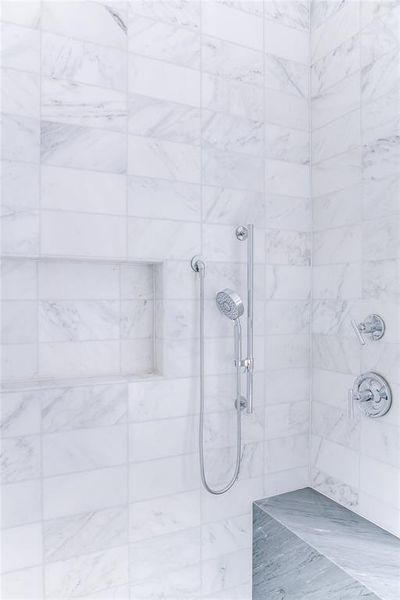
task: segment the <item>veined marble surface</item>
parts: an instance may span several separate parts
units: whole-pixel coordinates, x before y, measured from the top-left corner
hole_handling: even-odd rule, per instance
[[[383,600],[397,600],[400,596],[400,540],[365,519],[309,488],[295,491],[259,501],[254,504],[308,545],[319,554],[326,558],[367,589],[359,595],[331,596],[336,598],[377,597]],[[275,527],[276,523],[269,521],[262,526],[267,533],[270,526]],[[309,598],[318,598],[314,594]],[[327,595],[323,598],[332,597]]]

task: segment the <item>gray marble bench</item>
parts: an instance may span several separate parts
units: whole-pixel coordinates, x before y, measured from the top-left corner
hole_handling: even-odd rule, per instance
[[[253,506],[253,600],[400,600],[400,540],[375,525],[313,490],[306,488],[255,502]]]

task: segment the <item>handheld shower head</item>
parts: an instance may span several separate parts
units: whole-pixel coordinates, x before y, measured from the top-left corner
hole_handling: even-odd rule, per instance
[[[217,306],[220,312],[232,320],[236,320],[242,316],[244,312],[244,306],[242,301],[239,295],[234,291],[228,288],[227,288],[217,293],[216,300]]]

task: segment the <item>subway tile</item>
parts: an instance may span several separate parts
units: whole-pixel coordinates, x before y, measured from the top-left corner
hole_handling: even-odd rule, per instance
[[[287,27],[276,20],[270,20],[267,13],[267,20],[265,20],[264,30],[265,44],[265,51],[269,54],[288,60],[296,61],[305,65],[309,65],[309,32],[299,28]]]
[[[136,55],[129,55],[128,84],[129,93],[138,94],[172,102],[175,102],[196,107],[200,106],[200,73],[193,69],[156,60]]]
[[[194,454],[181,456],[163,458],[145,462],[130,465],[130,493],[129,497],[131,502],[135,502],[158,497],[197,489],[199,485],[198,476],[198,457]]]
[[[200,235],[199,226],[194,223],[188,223],[176,221],[130,218],[128,221],[128,239],[129,243],[128,254],[130,258],[135,259],[163,260],[168,259],[180,259],[189,258],[198,252],[200,245]]]
[[[39,205],[39,196],[40,192],[39,181],[39,170],[36,164],[30,164],[21,162],[9,161],[2,161],[2,204],[5,209],[6,215],[8,211],[12,214],[24,214],[24,209],[26,212],[36,210]]]
[[[1,330],[2,340],[4,344],[13,343],[34,343],[37,338],[37,309],[35,301],[27,300],[14,300],[12,301],[3,301],[1,306],[2,324]]]
[[[37,164],[40,157],[40,126],[38,120],[27,116],[3,114],[2,119],[3,136],[2,137],[2,155],[3,159],[13,161],[20,161]]]
[[[127,502],[127,466],[118,466],[110,468],[101,469],[80,473],[67,474],[44,479],[43,485],[44,519],[51,519],[108,508],[119,506]]]
[[[307,164],[310,159],[310,150],[309,137],[308,133],[303,131],[266,123],[265,128],[265,153],[267,158],[286,161],[303,164]]]
[[[328,54],[349,38],[358,33],[360,28],[359,17],[359,5],[356,3],[345,3],[328,19],[312,32],[311,39],[311,57],[313,62],[317,61]]]
[[[176,25],[138,15],[133,12],[130,17],[128,31],[129,35],[128,42],[129,51],[147,57],[164,61],[168,61],[175,64],[196,69],[200,68],[200,37],[198,31],[176,26]]]
[[[3,485],[1,489],[2,505],[1,515],[2,525],[5,528],[19,526],[40,521],[42,516],[41,501],[41,480],[37,479]]]
[[[7,437],[29,435],[39,434],[41,429],[40,422],[40,394],[36,391],[27,391],[2,392],[1,414],[0,429],[3,438]]]
[[[311,65],[311,78],[312,96],[314,97],[324,93],[327,89],[345,79],[358,72],[360,68],[360,35],[355,35],[344,42],[324,57]]]
[[[39,118],[40,112],[40,84],[38,75],[34,73],[14,70],[15,69],[2,69],[2,111],[6,113],[34,118]]]
[[[111,47],[107,47],[68,37],[42,32],[42,75],[51,78],[79,82],[92,85],[119,90],[126,90],[126,73],[127,57],[126,53]]]
[[[2,67],[10,68],[35,73],[39,73],[40,67],[40,39],[38,30],[9,23],[2,24]]]
[[[307,198],[310,194],[310,169],[308,165],[289,163],[282,160],[273,160],[267,159],[265,162],[265,180],[267,192],[271,194],[277,194]]]
[[[262,85],[263,81],[263,57],[262,53],[255,50],[246,48],[226,41],[215,38],[204,36],[202,48],[202,69],[207,73],[240,82],[257,85]]]
[[[266,89],[265,94],[265,120],[270,123],[283,127],[297,129],[304,131],[308,131],[309,121],[309,109],[307,99],[298,95],[289,94],[279,90],[271,89]]]
[[[41,523],[35,523],[33,524],[10,528],[2,531],[2,571],[4,572],[22,569],[40,564],[42,557],[42,527]]]
[[[159,21],[182,27],[186,27],[193,30],[199,30],[200,26],[200,4],[199,0],[187,0],[177,3],[162,3],[155,1],[140,0],[131,4],[131,11],[136,14],[141,15]]]
[[[310,13],[311,8],[309,4],[306,0],[301,0],[294,2],[290,0],[272,0],[264,4],[264,14],[265,18],[273,22],[302,31],[309,31]]]
[[[133,176],[128,178],[128,214],[135,217],[160,218],[194,221],[200,221],[200,188],[197,184],[146,177],[137,177]]]
[[[236,152],[215,149],[211,146],[207,145],[204,151],[203,176],[205,184],[222,187],[232,187],[240,189],[247,189],[251,191],[259,192],[263,192],[263,160],[258,156],[250,156]]]
[[[2,582],[1,587],[4,597],[15,600],[19,599],[21,600],[28,597],[33,600],[41,600],[43,597],[43,566],[38,566],[36,567],[30,567],[20,570],[7,573],[2,575]],[[22,3],[26,5],[31,3]]]
[[[96,4],[60,2],[56,3],[45,1],[42,8],[42,28],[47,31],[100,44],[114,47],[124,50],[126,46],[127,10],[123,3],[114,3],[111,7],[102,3]]]
[[[227,79],[223,77],[202,72],[201,87],[202,106],[207,109],[258,120],[264,119],[264,98],[262,88],[255,85],[246,84]]]
[[[267,90],[271,89],[308,99],[309,95],[309,68],[298,62],[287,60],[272,54],[266,54],[265,59],[265,85]]]
[[[238,44],[261,51],[263,48],[263,20],[254,14],[239,12],[234,7],[212,0],[202,5],[202,33],[206,35],[222,39],[226,41]]]
[[[26,480],[39,478],[41,471],[41,458],[40,441],[39,436],[35,435],[25,436],[5,438],[2,443],[1,459],[2,469],[2,483],[13,483]]]
[[[49,599],[55,600],[61,597],[78,597],[84,594],[94,594],[106,588],[119,586],[128,582],[128,546],[120,546],[70,559],[46,564],[44,573],[46,594]]]
[[[40,14],[41,4],[39,0],[35,0],[23,1],[16,3],[12,0],[5,0],[2,7],[2,17],[3,21],[34,29],[38,27],[40,22]]]

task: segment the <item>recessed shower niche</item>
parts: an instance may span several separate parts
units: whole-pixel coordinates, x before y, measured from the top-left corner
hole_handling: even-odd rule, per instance
[[[3,382],[15,383],[19,380],[44,380],[112,376],[138,376],[158,372],[159,362],[157,346],[159,324],[156,295],[159,284],[161,264],[87,260],[55,259],[5,258],[3,262],[2,316],[3,330],[2,364]]]

